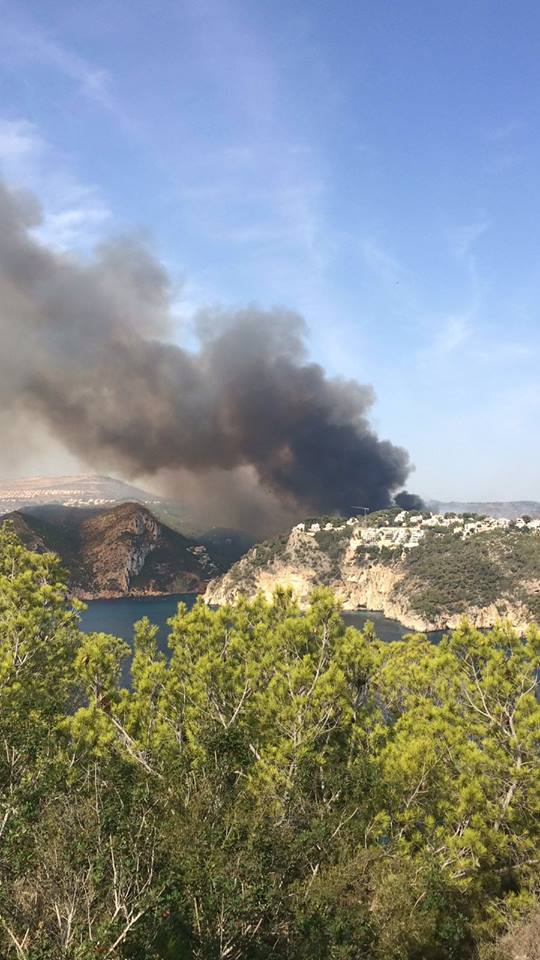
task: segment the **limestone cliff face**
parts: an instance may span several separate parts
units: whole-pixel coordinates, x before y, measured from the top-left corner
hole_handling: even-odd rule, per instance
[[[415,615],[404,602],[396,598],[396,589],[403,575],[380,564],[373,564],[362,571],[351,571],[345,563],[337,576],[328,576],[328,570],[319,557],[313,556],[313,566],[285,560],[273,562],[268,569],[251,570],[251,554],[241,560],[227,573],[209,583],[205,595],[205,601],[210,604],[220,605],[230,602],[243,594],[253,598],[260,591],[269,599],[277,586],[291,587],[301,603],[305,603],[313,589],[322,585],[329,586],[341,600],[345,610],[365,609],[382,612],[387,617],[398,620],[412,629],[424,630],[435,629],[439,627]]]
[[[84,598],[92,598],[97,592],[101,596],[123,596],[131,594],[150,554],[155,551],[160,541],[160,525],[154,516],[145,508],[133,505],[126,505],[114,510],[114,523],[109,511],[98,517],[91,517],[82,524],[80,530],[80,541],[85,551],[81,558],[83,567],[79,578],[78,595]],[[135,592],[145,592],[144,586],[141,582]]]
[[[457,627],[464,615],[477,627],[488,627],[506,617],[522,630],[535,618],[527,599],[540,599],[540,582],[530,581],[526,592],[518,579],[511,580],[501,565],[520,545],[520,536],[528,551],[534,548],[533,564],[540,555],[540,530],[508,533],[504,527],[469,530],[464,523],[420,525],[401,525],[391,518],[374,529],[355,520],[346,522],[299,524],[287,536],[268,544],[257,545],[225,574],[209,583],[204,599],[210,604],[223,604],[240,595],[254,596],[260,590],[268,597],[278,585],[291,587],[302,603],[316,586],[327,585],[341,598],[344,608],[350,610],[363,608],[378,611],[412,629],[422,631]],[[490,569],[486,585],[480,577],[476,594],[466,582],[461,593],[452,568],[454,553],[456,569],[460,571],[465,559],[474,571],[476,563],[483,573],[488,560],[500,579]],[[448,565],[449,573],[446,586],[444,564]],[[494,595],[495,585],[501,583],[500,594]],[[474,552],[481,548],[481,564]],[[427,562],[433,552],[432,566]]]
[[[59,554],[68,573],[71,592],[82,599],[88,599],[203,592],[209,580],[219,572],[220,567],[204,545],[182,535],[164,525],[143,504],[127,503],[111,508],[87,510],[58,507],[44,508],[35,513],[20,511],[7,516],[20,538],[28,547],[40,551],[49,550]]]

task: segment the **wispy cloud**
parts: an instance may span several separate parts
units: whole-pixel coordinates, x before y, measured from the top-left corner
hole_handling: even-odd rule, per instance
[[[524,163],[525,156],[523,148],[525,140],[523,135],[526,131],[526,125],[524,121],[516,117],[489,129],[484,134],[485,140],[488,145],[489,154],[486,163],[485,171],[491,175],[498,175],[513,171]]]
[[[103,227],[110,222],[111,213],[96,186],[82,183],[73,172],[69,160],[60,152],[56,150],[43,138],[35,125],[22,118],[0,118],[0,175],[13,184],[36,191],[43,205],[44,220],[35,231],[35,235],[57,249],[84,248],[91,246],[101,234]]]
[[[294,272],[293,286],[312,286],[315,278],[325,272],[332,257],[332,229],[325,215],[325,200],[329,186],[317,138],[311,139],[292,99],[288,98],[284,75],[270,34],[258,27],[256,18],[233,0],[185,0],[176,14],[197,55],[196,69],[219,101],[220,112],[216,119],[216,134],[208,135],[206,124],[189,126],[173,177],[178,179],[178,196],[197,233],[212,244],[230,244],[244,248],[237,269],[242,272],[242,283],[249,284],[255,268],[262,274],[257,283],[261,290],[275,288],[281,292]],[[206,122],[212,117],[212,104]],[[163,161],[170,169],[170,158]]]
[[[449,232],[449,238],[452,251],[457,258],[464,260],[470,255],[473,249],[482,236],[489,231],[491,224],[488,219],[479,219],[479,220],[453,228]]]
[[[9,120],[0,118],[0,163],[6,166],[12,166],[19,169],[22,164],[32,161],[42,152],[43,144],[36,127],[26,120]]]
[[[480,367],[493,369],[501,366],[507,369],[522,370],[537,362],[538,352],[536,345],[522,339],[512,337],[481,320],[479,309],[476,305],[462,312],[449,315],[439,320],[436,332],[427,346],[419,354],[420,366],[449,363],[451,369],[456,369],[455,365],[459,362],[461,374],[467,369],[478,371]]]
[[[102,228],[109,223],[111,215],[109,210],[105,205],[100,203],[98,198],[93,189],[89,188],[85,191],[81,190],[78,197],[71,197],[72,203],[78,201],[78,205],[73,205],[56,212],[47,212],[43,224],[33,233],[50,247],[62,250],[69,250],[75,247],[84,246],[101,234]]]
[[[486,138],[489,141],[495,143],[506,141],[521,131],[524,127],[524,122],[519,119],[515,118],[494,127],[487,131]]]
[[[0,32],[0,52],[2,67],[20,74],[21,68],[35,67],[54,72],[72,83],[78,95],[111,115],[117,123],[130,130],[136,129],[133,120],[123,105],[121,106],[114,95],[112,77],[110,71],[102,66],[92,62],[61,42],[34,20],[26,15],[22,18],[19,11],[14,15],[5,4],[2,9],[2,28]]]
[[[507,172],[514,171],[524,163],[524,156],[517,152],[510,150],[506,151],[492,158],[486,166],[487,172],[491,174],[506,174]]]
[[[361,243],[361,254],[366,265],[369,269],[379,280],[384,285],[388,287],[395,286],[406,280],[410,279],[411,275],[410,271],[400,262],[400,260],[379,244],[371,239],[364,239]]]
[[[215,179],[210,182],[205,179],[179,189],[179,195],[183,202],[200,211],[199,225],[214,240],[253,247],[259,244],[267,246],[275,244],[288,249],[294,248],[315,259],[324,246],[319,208],[325,189],[323,181],[298,173],[289,175],[287,182],[279,174],[263,183],[256,170],[249,173],[238,171]]]
[[[516,364],[521,366],[526,363],[537,363],[539,351],[534,343],[515,340],[494,338],[490,339],[484,339],[483,343],[475,350],[475,357],[477,361],[487,365],[503,364],[507,366]]]
[[[110,77],[108,71],[88,61],[59,43],[40,29],[33,22],[25,21],[24,27],[5,17],[5,10],[0,39],[0,47],[4,54],[4,65],[33,64],[51,68],[73,81],[84,95],[107,109],[114,109],[109,87]]]
[[[463,314],[456,314],[445,318],[437,334],[431,352],[441,355],[447,355],[455,352],[471,339],[472,331],[471,318],[470,314],[465,313]]]
[[[480,252],[478,248],[481,240],[492,228],[491,222],[486,216],[473,221],[450,228],[447,232],[448,243],[453,256],[466,276],[469,289],[468,304],[462,312],[470,320],[480,314],[480,310],[487,297],[491,284],[480,264]]]

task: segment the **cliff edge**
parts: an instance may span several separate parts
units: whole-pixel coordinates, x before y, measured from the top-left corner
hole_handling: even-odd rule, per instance
[[[305,521],[275,540],[256,545],[225,574],[211,581],[204,597],[209,604],[223,604],[240,595],[254,596],[259,590],[269,596],[278,584],[292,587],[302,602],[315,586],[328,585],[341,599],[345,609],[375,609],[415,630],[434,630],[455,627],[464,615],[477,627],[488,627],[506,617],[523,630],[531,621],[540,621],[540,520],[528,517],[512,520],[467,515],[442,515],[390,509],[359,519],[327,518]]]

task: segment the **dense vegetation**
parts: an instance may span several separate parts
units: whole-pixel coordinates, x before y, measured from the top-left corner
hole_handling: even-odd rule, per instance
[[[443,611],[462,612],[473,606],[484,607],[509,594],[526,604],[536,618],[540,620],[540,594],[537,587],[540,574],[540,535],[526,529],[512,531],[500,530],[479,533],[465,539],[455,535],[452,530],[430,532],[423,539],[420,547],[407,552],[405,566],[406,578],[404,582],[411,607],[427,619],[437,617]]]
[[[261,598],[212,611],[199,602],[190,613],[181,607],[171,623],[169,661],[156,651],[155,630],[144,620],[136,628],[129,692],[119,686],[119,669],[128,648],[113,636],[81,634],[55,557],[29,553],[5,530],[0,537],[0,956],[20,960],[87,960],[98,957],[156,960],[260,960],[272,957],[299,960],[447,960],[529,957],[527,944],[538,942],[537,890],[540,795],[540,708],[534,692],[540,652],[540,633],[533,628],[522,638],[505,624],[484,635],[464,625],[436,648],[420,636],[385,646],[368,626],[362,633],[345,627],[331,593],[319,590],[305,613],[281,590],[270,605]]]

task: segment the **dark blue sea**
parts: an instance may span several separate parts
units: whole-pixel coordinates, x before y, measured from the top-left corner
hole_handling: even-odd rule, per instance
[[[87,632],[103,632],[112,634],[130,642],[133,634],[133,626],[136,621],[146,616],[151,622],[159,627],[158,639],[160,648],[165,651],[168,631],[167,620],[175,614],[179,602],[183,601],[189,608],[193,606],[197,596],[190,594],[183,594],[163,597],[138,599],[126,598],[111,600],[97,600],[88,602],[87,609],[82,615],[81,628]],[[347,624],[362,628],[367,621],[373,622],[377,636],[385,642],[391,642],[413,632],[397,621],[386,618],[381,613],[361,610],[344,612],[343,617]],[[441,633],[429,634],[436,643],[440,638]]]

